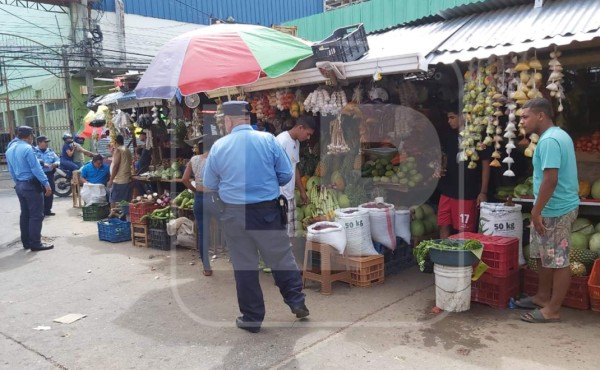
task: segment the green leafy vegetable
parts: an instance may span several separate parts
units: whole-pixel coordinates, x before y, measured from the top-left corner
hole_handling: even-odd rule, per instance
[[[483,247],[481,243],[477,240],[465,239],[467,240],[441,239],[434,240],[425,240],[420,243],[414,248],[413,253],[418,263],[420,270],[424,272],[426,260],[429,254],[429,249],[432,248],[443,250],[476,250]]]

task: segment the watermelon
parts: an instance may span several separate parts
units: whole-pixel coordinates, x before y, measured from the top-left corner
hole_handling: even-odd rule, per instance
[[[423,219],[425,214],[424,213],[423,209],[421,206],[417,206],[412,209],[413,211],[415,221],[416,220],[421,220]]]
[[[338,203],[341,209],[342,208],[346,208],[350,207],[350,201],[347,195],[343,194],[341,194],[338,198]]]
[[[411,233],[413,236],[420,237],[424,235],[426,231],[424,223],[420,220],[416,220],[412,221],[411,224],[410,229],[411,227]]]
[[[576,249],[588,249],[588,237],[584,234],[580,232],[573,232],[571,235],[571,248]]]
[[[577,218],[573,224],[572,227],[572,231],[575,232],[580,232],[588,236],[594,233],[594,227],[590,220],[585,218]]]
[[[432,215],[436,214],[435,213],[432,207],[428,204],[422,204],[421,207],[423,211],[426,216]]]
[[[600,233],[596,233],[592,235],[589,241],[589,249],[597,254],[597,256],[600,256]]]
[[[433,214],[431,214],[427,216],[426,219],[432,226],[434,231],[438,229],[437,219],[437,215]]]
[[[591,195],[593,199],[600,199],[600,180],[596,180],[592,185],[591,190]]]

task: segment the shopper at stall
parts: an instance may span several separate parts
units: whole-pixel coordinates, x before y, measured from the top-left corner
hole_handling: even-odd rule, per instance
[[[85,163],[85,156],[93,157],[95,154],[87,150],[83,147],[84,141],[85,143],[85,138],[75,135],[73,139],[73,143],[75,148],[73,155],[73,162],[81,168]]]
[[[109,180],[110,176],[110,170],[108,165],[103,163],[104,158],[100,154],[96,154],[91,161],[82,167],[80,175],[80,180],[82,184],[88,183],[93,184],[102,184],[106,186]]]
[[[303,185],[301,179],[302,174],[300,172],[298,166],[300,159],[299,151],[300,147],[300,143],[310,139],[316,129],[316,124],[313,116],[303,115],[297,119],[294,125],[290,130],[282,132],[277,136],[277,140],[288,156],[291,162],[294,173],[290,182],[280,188],[282,195],[286,197],[288,202],[287,229],[289,238],[294,238],[296,231],[295,227],[296,217],[295,189],[298,189],[302,200],[302,204],[308,204],[308,198],[305,187]]]
[[[212,275],[208,250],[210,239],[210,221],[212,217],[219,217],[218,213],[214,206],[213,198],[216,194],[203,186],[203,175],[207,157],[210,150],[215,140],[213,136],[205,136],[201,144],[202,153],[192,157],[186,166],[182,181],[187,188],[195,194],[193,211],[197,226],[197,245],[200,258],[203,264],[203,275],[208,277]],[[196,184],[192,184],[192,176]]]
[[[28,126],[20,126],[17,130],[17,140],[7,149],[6,156],[8,167],[11,177],[15,183],[15,189],[19,200],[21,212],[20,215],[20,227],[21,241],[24,248],[33,251],[41,251],[51,249],[55,246],[41,243],[41,237],[42,221],[44,217],[44,196],[52,196],[52,191],[49,182],[41,167],[32,147],[33,139],[33,129]]]
[[[243,101],[231,101],[223,104],[223,110],[226,130],[229,134],[216,142],[208,155],[203,181],[204,187],[217,191],[222,203],[221,221],[225,225],[224,232],[234,269],[239,307],[242,314],[235,322],[238,327],[253,333],[259,332],[265,313],[265,305],[259,281],[258,262],[258,252],[272,269],[274,279],[286,303],[298,319],[310,315],[306,306],[301,277],[293,255],[285,229],[286,221],[285,197],[279,197],[280,187],[286,184],[292,179],[293,171],[290,161],[284,151],[271,134],[253,130],[250,124],[248,103]]]
[[[477,166],[473,169],[468,168],[468,161],[461,161],[459,157],[460,153],[459,147],[461,137],[458,132],[462,129],[462,119],[454,107],[447,111],[449,130],[440,137],[443,155],[442,167],[443,166],[442,176],[438,185],[440,196],[438,211],[438,222],[441,240],[447,238],[453,231],[462,232],[476,232],[478,221],[478,207],[481,202],[487,201],[487,196],[490,173],[490,162],[491,150],[487,148],[479,153],[480,159],[476,162]]]
[[[125,145],[124,139],[122,135],[117,135],[115,143],[116,143],[116,147],[113,151],[113,156],[111,166],[111,174],[107,185],[110,189],[110,201],[113,207],[119,202],[123,200],[129,202],[132,198],[132,155]]]
[[[42,165],[43,169],[53,193],[55,190],[55,186],[54,177],[56,170],[60,163],[58,155],[49,147],[50,140],[45,136],[37,136],[37,145],[34,149],[36,157]],[[44,196],[44,216],[54,216],[56,213],[52,212],[54,194],[48,196]]]
[[[571,277],[569,254],[570,248],[570,236],[573,223],[577,217],[579,204],[577,166],[573,141],[565,131],[554,125],[552,104],[544,98],[536,98],[525,103],[521,117],[523,127],[527,134],[535,133],[540,136],[533,158],[533,187],[535,200],[531,213],[530,256],[538,260],[539,282],[537,294],[516,302],[519,307],[532,309],[534,310],[521,316],[522,320],[533,323],[555,322],[560,320],[560,308],[569,288]]]

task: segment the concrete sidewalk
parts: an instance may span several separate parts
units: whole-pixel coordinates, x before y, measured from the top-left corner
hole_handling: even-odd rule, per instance
[[[264,368],[299,369],[338,369],[361,368],[386,369],[559,369],[598,369],[597,351],[600,334],[600,313],[564,309],[562,323],[541,325],[527,324],[517,319],[523,311],[494,309],[476,304],[466,313],[433,315],[429,312],[436,302],[432,275],[419,273],[416,268],[388,277],[383,285],[367,288],[353,288],[341,283],[334,285],[332,296],[322,296],[313,284],[306,290],[311,316],[305,321],[296,320],[283,303],[270,275],[260,274],[268,311],[265,325],[259,334],[251,334],[234,327],[234,320],[238,313],[232,270],[226,256],[220,256],[213,262],[214,276],[204,277],[194,251],[184,249],[168,252],[133,247],[129,242],[114,244],[98,241],[96,223],[81,221],[81,210],[71,208],[71,199],[56,199],[55,215],[44,222],[43,236],[55,242],[55,250],[37,253],[24,251],[17,241],[0,245],[0,307],[3,319],[0,325],[0,367],[8,369],[260,369]],[[4,241],[18,238],[18,218],[10,217],[3,224]],[[55,324],[52,320],[70,313],[87,314],[85,318],[71,324]],[[50,326],[48,331],[33,330],[39,326]],[[0,198],[4,206],[8,198]]]

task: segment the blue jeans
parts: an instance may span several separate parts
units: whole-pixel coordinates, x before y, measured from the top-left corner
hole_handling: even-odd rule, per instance
[[[204,270],[208,271],[211,270],[210,261],[208,252],[210,240],[210,218],[215,215],[212,211],[211,200],[211,196],[204,196],[204,192],[195,192],[193,210],[198,230],[197,231],[198,238],[197,239],[197,245],[199,256],[202,261]]]
[[[28,182],[17,181],[15,188],[20,204],[20,226],[21,240],[24,247],[34,248],[38,248],[42,246],[41,237],[42,222],[44,218],[44,196],[42,192],[38,191],[34,185]]]
[[[63,158],[61,158],[60,161],[60,168],[64,170],[71,171],[71,172],[76,170],[80,169],[80,166],[71,160]]]
[[[224,233],[234,270],[239,309],[243,316],[244,321],[261,323],[265,315],[265,308],[263,296],[259,280],[259,273],[257,268],[259,260],[259,252],[266,265],[272,269],[273,277],[286,304],[292,308],[303,306],[306,297],[302,291],[302,279],[292,252],[289,238],[286,231],[286,226],[282,224],[281,214],[278,207],[251,209],[226,206],[219,220],[228,226],[224,228]]]

